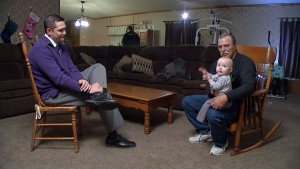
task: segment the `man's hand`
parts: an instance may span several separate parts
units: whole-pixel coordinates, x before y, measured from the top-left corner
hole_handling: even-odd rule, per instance
[[[211,107],[215,109],[221,109],[225,106],[228,101],[227,95],[226,94],[222,94],[224,95],[216,96],[211,104]]]
[[[213,96],[215,94],[215,90],[211,89],[210,91]]]
[[[103,91],[103,85],[102,87],[99,83],[95,83],[91,85],[90,94],[92,94],[98,92],[102,93]]]
[[[82,79],[78,81],[80,82],[79,83],[81,87],[80,88],[81,92],[85,92],[90,91],[87,93],[91,94],[95,94],[94,93],[98,92],[102,93],[103,92],[103,88],[99,83],[95,83],[91,85],[89,82],[83,79]]]
[[[90,86],[89,82],[84,79],[80,79],[82,80],[79,80],[80,87],[80,91],[83,92],[85,92],[91,89],[91,84]]]

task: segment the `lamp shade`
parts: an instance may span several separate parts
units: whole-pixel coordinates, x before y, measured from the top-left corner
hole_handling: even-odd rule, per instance
[[[87,18],[83,17],[81,17],[77,19],[75,23],[75,26],[78,27],[85,27],[85,28],[89,27],[89,23]]]
[[[85,28],[89,27],[89,23],[87,18],[86,17],[85,18],[83,14],[84,12],[83,3],[85,3],[85,1],[81,1],[82,5],[81,12],[80,16],[78,17],[75,23],[75,26],[78,27],[85,27]]]

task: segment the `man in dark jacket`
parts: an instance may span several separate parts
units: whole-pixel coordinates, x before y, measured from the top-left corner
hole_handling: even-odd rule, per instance
[[[140,39],[139,35],[135,32],[134,31],[132,26],[130,26],[132,25],[128,26],[126,32],[123,36],[122,41],[122,45],[125,46],[139,46],[140,44]]]
[[[211,104],[211,107],[207,113],[207,121],[203,122],[199,122],[197,119],[197,115],[203,104],[210,98],[206,95],[193,95],[185,97],[182,102],[183,108],[188,119],[191,123],[196,129],[197,134],[189,138],[190,143],[195,143],[212,141],[213,145],[210,151],[210,155],[220,155],[224,153],[228,145],[227,132],[227,126],[231,123],[237,120],[238,116],[240,102],[246,97],[250,95],[255,90],[256,74],[256,68],[254,62],[248,57],[237,52],[236,41],[232,34],[225,33],[220,35],[218,42],[218,47],[221,57],[230,57],[233,61],[233,69],[231,76],[232,86],[233,90],[223,95],[216,96]],[[216,74],[216,63],[215,61],[211,68],[211,74]],[[233,102],[232,106],[229,108],[223,108],[229,102]]]

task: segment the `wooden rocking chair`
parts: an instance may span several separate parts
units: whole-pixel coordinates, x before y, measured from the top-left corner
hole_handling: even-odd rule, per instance
[[[235,134],[234,150],[232,151],[231,155],[236,155],[247,152],[262,146],[272,135],[280,126],[281,122],[277,122],[271,130],[265,135],[263,133],[263,122],[264,108],[266,103],[267,97],[268,92],[270,87],[272,76],[272,72],[274,68],[274,62],[276,58],[276,49],[272,47],[263,47],[241,46],[237,46],[237,51],[242,54],[246,55],[252,59],[256,65],[257,77],[256,91],[250,96],[244,99],[244,100],[241,104],[240,110],[239,117],[238,121],[234,123],[229,126],[228,131]],[[257,143],[249,147],[242,149],[240,147],[241,140],[241,136],[245,134],[253,133],[254,132],[260,132],[261,138]],[[267,76],[266,74],[268,67],[269,69]]]

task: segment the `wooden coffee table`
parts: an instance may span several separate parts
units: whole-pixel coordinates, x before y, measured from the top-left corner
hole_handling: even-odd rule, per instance
[[[168,124],[171,124],[173,121],[173,114],[172,103],[175,97],[176,93],[177,92],[173,92],[169,91],[150,88],[131,85],[118,83],[109,83],[108,88],[113,98],[117,100],[119,104],[120,104],[126,107],[132,107],[144,111],[144,132],[145,134],[149,134],[151,129],[150,128],[150,113],[153,109],[164,106],[168,106]]]

